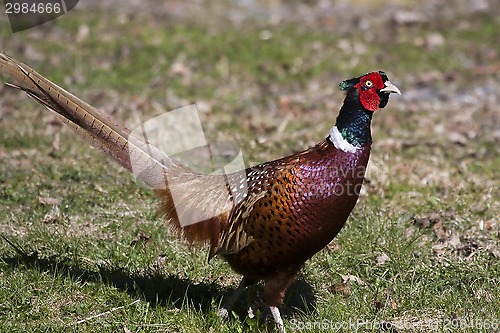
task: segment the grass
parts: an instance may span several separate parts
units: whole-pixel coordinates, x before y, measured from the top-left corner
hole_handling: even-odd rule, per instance
[[[337,331],[355,331],[349,322],[365,321],[362,331],[382,331],[390,328],[409,332],[445,331],[498,331],[500,325],[499,202],[500,156],[498,148],[498,60],[498,15],[448,15],[442,21],[413,26],[399,25],[389,33],[392,22],[373,7],[357,6],[356,12],[367,19],[371,30],[345,29],[356,21],[339,13],[334,24],[319,19],[314,23],[298,25],[294,14],[275,25],[252,17],[239,25],[217,6],[202,5],[208,15],[170,17],[160,9],[136,13],[125,10],[107,15],[84,6],[48,25],[12,35],[7,28],[0,30],[0,48],[133,127],[138,113],[144,120],[164,111],[195,102],[204,106],[201,117],[208,140],[236,143],[242,149],[247,163],[252,164],[296,152],[323,138],[331,126],[343,95],[335,87],[341,80],[374,69],[387,69],[392,81],[402,88],[404,96],[392,98],[388,107],[374,116],[374,145],[364,192],[346,227],[330,245],[307,263],[298,282],[289,289],[282,311],[289,331],[322,332],[326,326]],[[266,332],[266,325],[245,316],[246,296],[238,303],[229,321],[221,322],[216,313],[222,299],[236,287],[240,278],[218,258],[207,264],[207,249],[190,247],[171,235],[156,211],[156,198],[97,152],[73,137],[73,133],[54,122],[52,116],[20,93],[0,87],[0,233],[7,239],[0,241],[0,331],[17,332],[93,332]],[[436,32],[444,36],[443,45],[429,46],[426,37]],[[446,29],[456,19],[462,22],[460,29]]]

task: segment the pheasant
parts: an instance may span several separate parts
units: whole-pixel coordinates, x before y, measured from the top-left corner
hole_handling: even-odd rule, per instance
[[[280,332],[286,332],[279,310],[286,290],[293,282],[306,261],[328,244],[341,230],[357,201],[369,158],[372,139],[370,129],[373,112],[386,106],[391,93],[402,94],[381,70],[340,82],[339,86],[346,96],[335,123],[326,138],[316,145],[296,154],[225,175],[206,174],[194,171],[137,136],[109,116],[97,110],[42,76],[26,65],[0,51],[0,72],[9,76],[13,83],[8,85],[22,90],[53,112],[56,117],[71,127],[93,146],[101,150],[123,167],[133,173],[134,165],[142,167],[138,179],[157,191],[161,201],[161,210],[168,223],[177,234],[192,243],[206,243],[210,246],[209,259],[219,254],[243,279],[235,293],[219,312],[223,317],[242,290],[260,281],[264,281],[264,299]],[[228,187],[240,184],[245,185],[246,191],[219,191],[213,184],[223,181]]]

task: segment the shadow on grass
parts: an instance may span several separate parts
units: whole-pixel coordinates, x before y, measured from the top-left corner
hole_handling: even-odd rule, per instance
[[[166,276],[155,270],[138,274],[120,268],[100,267],[98,272],[81,268],[68,260],[61,260],[58,255],[47,258],[39,258],[38,253],[27,254],[10,242],[6,240],[17,251],[16,255],[0,258],[4,262],[11,267],[21,269],[32,269],[42,272],[47,272],[72,279],[76,281],[100,283],[112,286],[121,291],[126,292],[133,297],[140,297],[154,307],[170,305],[179,308],[186,304],[206,313],[213,311],[212,299],[218,305],[224,296],[229,295],[235,290],[223,287],[215,282],[208,283],[202,282],[197,284],[190,280],[173,276]],[[281,310],[283,315],[291,316],[295,313],[310,313],[316,311],[316,303],[312,286],[302,279],[298,279],[288,290],[285,304]],[[248,298],[244,297],[235,305],[234,311],[243,319],[246,315],[246,308],[250,305],[243,301]]]

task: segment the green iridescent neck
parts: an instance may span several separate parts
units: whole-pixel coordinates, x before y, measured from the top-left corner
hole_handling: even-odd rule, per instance
[[[346,98],[337,118],[335,125],[346,141],[353,145],[358,147],[368,145],[372,143],[371,130],[371,121],[373,112],[365,110],[359,101],[359,96],[355,93],[349,93]]]

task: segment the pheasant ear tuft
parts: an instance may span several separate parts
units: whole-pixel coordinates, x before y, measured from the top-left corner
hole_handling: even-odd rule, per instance
[[[348,90],[353,87],[358,83],[360,82],[360,78],[358,76],[357,78],[353,78],[351,79],[345,80],[339,83],[340,90],[344,91]]]
[[[383,82],[389,81],[388,80],[388,78],[384,71],[379,70],[378,72],[379,74],[382,78]]]

